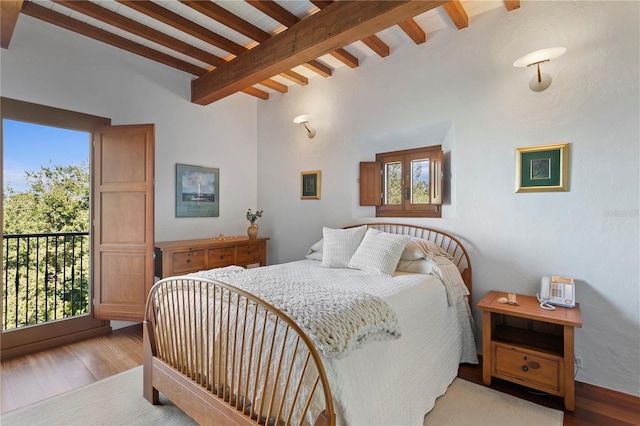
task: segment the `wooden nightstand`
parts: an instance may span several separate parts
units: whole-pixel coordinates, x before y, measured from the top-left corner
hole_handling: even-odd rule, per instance
[[[574,354],[574,327],[582,327],[580,307],[577,303],[575,308],[556,307],[554,311],[542,310],[535,296],[517,295],[518,305],[503,304],[496,300],[501,297],[507,297],[507,293],[491,291],[477,304],[477,308],[483,311],[483,382],[490,386],[492,377],[503,379],[552,394],[564,397],[565,408],[570,411],[575,410]]]

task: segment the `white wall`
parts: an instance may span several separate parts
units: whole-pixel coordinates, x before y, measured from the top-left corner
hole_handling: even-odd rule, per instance
[[[244,216],[247,209],[255,206],[257,197],[256,99],[243,94],[237,94],[205,107],[190,103],[190,75],[42,22],[25,15],[20,15],[9,50],[2,49],[0,59],[0,93],[6,97],[111,118],[113,125],[155,123],[155,240],[159,241],[217,236],[221,233],[228,235],[246,234],[247,222]],[[220,168],[220,216],[216,218],[175,218],[175,163]]]
[[[474,270],[473,297],[476,302],[491,289],[535,295],[542,275],[565,275],[577,278],[577,296],[582,308],[583,329],[576,329],[576,354],[584,361],[577,380],[640,396],[639,170],[639,4],[635,2],[523,2],[521,9],[508,13],[500,7],[475,18],[468,29],[459,31],[451,27],[435,32],[424,45],[403,44],[387,59],[367,57],[356,70],[341,68],[329,79],[315,78],[309,85],[258,103],[258,206],[266,212],[260,221],[261,234],[271,236],[269,259],[272,264],[302,258],[309,246],[320,238],[322,226],[340,226],[374,220],[374,209],[358,206],[358,161],[373,160],[375,152],[409,147],[424,140],[424,146],[440,139],[448,152],[452,172],[450,201],[443,219],[400,220],[447,230],[462,237],[470,250]],[[516,147],[570,142],[570,192],[560,193],[514,193],[514,164]],[[527,88],[534,69],[513,68],[513,61],[529,51],[555,46],[567,46],[567,54],[543,66],[555,81],[548,90],[536,94]],[[300,171],[322,169],[322,200],[308,201],[299,200]],[[310,141],[291,118],[302,113],[313,115],[317,136]],[[477,328],[481,330],[481,317],[476,310]]]

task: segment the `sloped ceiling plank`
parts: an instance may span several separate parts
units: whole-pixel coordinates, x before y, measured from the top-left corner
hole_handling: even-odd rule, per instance
[[[382,57],[386,57],[390,54],[390,50],[389,46],[384,43],[380,38],[375,35],[371,35],[361,40],[362,42],[380,56]]]
[[[8,49],[23,2],[22,0],[4,0],[0,2],[0,46],[5,49]]]
[[[118,2],[150,17],[173,27],[192,36],[237,56],[243,53],[247,50],[245,47],[230,40],[175,13],[149,0],[118,0]]]
[[[507,11],[511,11],[520,8],[520,0],[505,0],[505,4]]]
[[[45,7],[40,6],[31,2],[28,2],[23,4],[22,13],[77,33],[144,57],[174,68],[181,70],[193,75],[198,76],[203,75],[207,70],[197,66],[139,44],[127,39],[61,14]]]
[[[421,44],[426,42],[426,34],[422,28],[416,23],[414,19],[409,19],[409,20],[402,22],[398,24],[401,29],[417,44]]]
[[[294,25],[287,30],[269,39],[235,59],[226,63],[202,76],[192,81],[192,102],[205,105],[225,97],[325,54],[432,9],[443,4],[442,0],[425,1],[345,1],[335,2],[319,12]]]
[[[86,0],[53,0],[54,2],[78,12],[151,41],[211,65],[218,66],[226,62],[224,59],[169,36],[159,31],[141,24],[135,20],[131,19]]]
[[[251,39],[261,43],[270,38],[272,35],[255,26],[245,21],[218,5],[210,1],[194,0],[179,0],[184,4],[203,14],[240,33]]]
[[[453,0],[443,4],[443,7],[446,12],[454,24],[458,29],[463,29],[469,27],[469,19],[467,14],[459,0]]]

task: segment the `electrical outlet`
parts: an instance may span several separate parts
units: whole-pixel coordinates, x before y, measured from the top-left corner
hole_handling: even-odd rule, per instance
[[[575,357],[575,363],[577,367],[577,368],[582,369],[583,365],[583,359],[580,357]]]

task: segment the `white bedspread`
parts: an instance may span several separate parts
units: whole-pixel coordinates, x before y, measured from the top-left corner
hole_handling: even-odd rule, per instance
[[[311,285],[278,277],[261,274],[255,269],[247,269],[237,266],[230,266],[189,274],[189,276],[206,278],[221,281],[246,291],[273,305],[286,314],[300,326],[311,339],[321,354],[327,357],[343,357],[371,341],[378,340],[389,340],[400,337],[400,330],[395,312],[380,298],[363,291],[355,291],[344,288],[336,288],[329,285]]]
[[[453,306],[449,306],[444,285],[440,279],[430,275],[397,273],[392,277],[379,276],[357,270],[323,268],[317,260],[304,260],[285,264],[258,268],[259,273],[291,280],[334,286],[338,288],[366,292],[384,299],[396,313],[403,335],[397,340],[381,342],[374,341],[341,359],[322,358],[330,381],[335,402],[338,424],[351,425],[422,425],[425,414],[433,408],[436,398],[444,393],[457,374],[459,362],[477,363],[472,321],[468,307],[464,300],[459,301]]]

